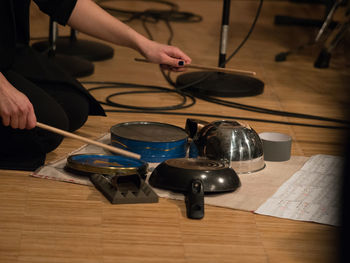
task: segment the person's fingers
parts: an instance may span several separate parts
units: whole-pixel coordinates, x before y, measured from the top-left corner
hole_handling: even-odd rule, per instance
[[[164,53],[162,56],[162,63],[160,64],[166,64],[171,66],[175,68],[184,67],[186,63],[187,64],[191,63],[191,60],[186,54],[176,47],[167,46],[165,50],[164,49]]]
[[[10,120],[10,125],[13,129],[17,129],[18,127],[19,120],[18,119],[18,115],[16,114],[12,114]]]
[[[25,112],[21,112],[18,117],[18,127],[16,128],[23,129],[26,127],[27,123],[27,113]]]
[[[160,64],[160,67],[164,70],[171,70],[171,66],[170,66],[166,64]]]
[[[10,124],[10,115],[5,113],[2,113],[1,116],[2,122],[4,126],[9,126]]]
[[[181,72],[186,71],[186,69],[182,67],[173,67],[165,64],[161,64],[163,65],[160,65],[162,69],[171,71],[176,72]]]
[[[30,101],[26,95],[19,91],[8,82],[0,72],[0,116],[4,125],[5,126],[9,126],[15,129],[19,128],[20,129],[31,128],[35,127],[36,123],[36,119],[34,111],[33,106]]]
[[[24,128],[29,129],[33,129],[36,125],[36,117],[32,106],[31,109],[28,113],[26,127]]]
[[[174,67],[174,68],[178,67],[182,67],[186,64],[185,63],[183,60],[167,56],[164,56],[163,60],[162,58],[162,64],[165,64],[169,66],[169,68]]]
[[[178,48],[174,46],[160,44],[155,42],[151,42],[150,48],[146,49],[143,54],[149,61],[163,65],[162,68],[168,70],[178,72],[185,71],[184,66],[191,63],[191,58]]]
[[[9,126],[13,128],[14,129],[31,129],[35,127],[36,125],[36,118],[32,104],[29,101],[29,104],[25,103],[17,106],[15,107],[10,107],[8,108],[9,112],[2,112],[1,115],[2,122],[4,126]]]
[[[170,46],[168,50],[166,50],[167,55],[171,57],[176,59],[177,63],[176,62],[177,66],[182,66],[178,64],[180,63],[178,62],[182,61],[187,64],[191,63],[191,58],[183,52],[183,51],[176,47],[172,47]],[[173,66],[175,66],[174,64]]]
[[[186,68],[182,67],[175,67],[177,68],[173,68],[172,71],[179,72],[183,72],[187,70]]]
[[[14,116],[13,123],[12,121],[13,128],[25,129],[27,127],[28,123],[28,118],[30,114],[33,114],[33,107],[31,103],[25,98],[24,100],[25,101],[20,104],[16,105],[15,111],[14,111],[12,115]]]

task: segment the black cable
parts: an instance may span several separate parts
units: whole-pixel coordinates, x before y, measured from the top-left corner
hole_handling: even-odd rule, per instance
[[[154,114],[173,115],[190,116],[205,117],[223,119],[232,119],[250,121],[263,122],[267,123],[289,125],[309,127],[317,128],[338,129],[349,129],[349,126],[333,126],[327,125],[309,124],[294,122],[278,121],[266,119],[251,118],[235,116],[215,115],[216,114],[198,113],[177,112],[169,111],[162,111],[165,110],[171,110],[182,109],[190,107],[194,105],[196,101],[194,97],[189,94],[183,93],[177,93],[175,90],[161,87],[144,85],[125,83],[113,82],[101,81],[103,82],[95,81],[83,81],[82,84],[100,84],[105,85],[86,89],[90,92],[96,90],[114,88],[143,88],[158,89],[162,92],[174,92],[180,95],[181,97],[186,96],[192,101],[188,105],[183,104],[183,101],[178,105],[163,107],[141,107],[125,105],[113,102],[109,100],[103,101],[99,101],[100,104],[113,107],[117,107],[135,109],[131,111],[127,110],[105,109],[106,112],[133,113],[143,113]],[[117,95],[128,94],[132,94],[136,92],[123,92],[119,93],[113,93],[106,98],[111,97]],[[147,92],[145,91],[137,91],[140,92]]]
[[[161,72],[169,84],[176,88],[175,90],[161,87],[126,83],[108,82],[99,82],[87,81],[81,83],[90,84],[106,84],[114,86],[103,86],[90,89],[90,91],[105,88],[117,88],[122,87],[155,89],[158,91],[134,91],[114,93],[109,95],[106,99],[107,102],[99,102],[102,104],[115,107],[119,107],[140,110],[144,110],[150,113],[151,111],[156,114],[171,114],[166,112],[156,112],[159,110],[172,110],[186,108],[193,106],[196,102],[195,97],[216,104],[254,112],[290,117],[319,120],[345,124],[349,124],[350,122],[342,120],[311,115],[282,111],[274,110],[237,103],[209,96],[188,93],[183,90],[189,87],[197,84],[208,78],[213,73],[209,73],[192,83],[179,87],[170,78],[170,71],[167,76],[162,68]],[[203,17],[187,12],[178,12],[178,5],[168,1],[158,0],[142,0],[148,2],[154,2],[164,4],[170,7],[170,10],[148,10],[140,12],[105,7],[100,6],[107,10],[130,16],[126,23],[136,19],[140,19],[150,39],[154,39],[146,23],[156,23],[163,19],[170,33],[168,44],[171,44],[174,33],[169,21],[178,22],[200,22]],[[159,93],[162,92],[172,92],[176,93],[183,99],[179,104],[163,107],[140,107],[122,104],[114,102],[110,99],[116,96],[129,94],[142,93]],[[195,115],[188,113],[171,113],[174,114],[183,114],[197,116],[205,116],[207,117],[216,116],[220,118],[232,118],[267,122],[294,125],[298,125],[325,128],[335,128],[333,129],[345,128],[340,126],[333,126],[311,125],[288,122],[279,122],[268,120],[244,118],[205,114],[199,115]],[[225,61],[221,66],[223,67],[241,49],[252,33],[262,9],[263,0],[260,0],[256,15],[250,28],[246,36],[230,56]],[[99,3],[117,0],[104,0],[97,3]],[[188,97],[192,101],[186,105]]]
[[[89,92],[96,90],[106,89],[129,88],[138,88],[149,89],[152,91],[147,91],[143,90],[135,91],[121,92],[113,93],[107,96],[105,102],[98,101],[102,104],[114,107],[129,108],[127,109],[142,110],[154,111],[165,110],[171,110],[182,109],[187,108],[192,106],[196,103],[196,99],[192,95],[188,94],[184,94],[183,92],[168,88],[150,85],[133,84],[129,83],[113,82],[101,81],[103,82],[91,81],[84,81],[83,84],[98,84],[104,86],[100,86],[88,89]],[[113,97],[128,94],[135,94],[137,93],[173,93],[177,94],[181,98],[181,102],[175,105],[168,106],[162,107],[151,107],[137,106],[127,105],[111,101]]]
[[[122,22],[129,22],[135,19],[141,20],[145,29],[146,33],[149,35],[150,39],[154,39],[150,31],[146,25],[146,22],[158,23],[162,19],[166,24],[170,33],[168,44],[171,45],[171,41],[173,37],[173,30],[169,22],[198,22],[202,21],[202,17],[198,15],[188,12],[182,12],[178,11],[179,7],[175,4],[169,1],[155,0],[143,0],[141,1],[160,3],[169,6],[171,10],[161,10],[151,9],[140,12],[131,10],[123,10],[123,9],[107,7],[100,4],[104,2],[116,1],[118,0],[102,0],[98,1],[101,7],[108,11],[112,11],[113,12],[131,16],[126,20]],[[246,36],[238,46],[225,61],[221,66],[223,67],[225,65],[235,56],[244,45],[249,38],[253,31],[260,15],[263,3],[263,0],[260,0],[259,5],[251,26]]]
[[[249,38],[253,31],[260,15],[263,4],[263,0],[260,0],[259,5],[257,9],[257,11],[251,26],[246,36],[238,46],[232,53],[225,61],[220,67],[222,67],[228,63],[239,51],[244,45]]]
[[[220,64],[220,67],[224,67],[239,51],[244,45],[249,38],[253,31],[260,15],[263,3],[263,0],[260,0],[255,17],[254,18],[251,26],[247,34],[240,44],[238,46],[224,62]],[[170,76],[170,72],[167,78],[163,72],[163,69],[161,69],[163,75],[170,85],[172,85],[175,89],[180,90],[184,90],[190,87],[198,84],[204,81],[212,76],[216,72],[209,72],[203,75],[201,78],[194,81],[185,85],[180,86],[171,80]],[[205,97],[202,94],[201,99],[205,99],[204,98],[208,101],[209,101],[210,97]],[[198,94],[192,94],[198,98],[199,98]],[[224,102],[222,102],[221,105],[224,105]],[[214,101],[210,101],[210,102],[215,103]]]
[[[216,104],[229,107],[236,108],[242,110],[250,111],[254,112],[280,116],[306,119],[310,119],[324,121],[339,123],[344,124],[350,124],[350,122],[348,121],[320,116],[290,112],[284,111],[275,110],[259,107],[242,104],[234,102],[221,99],[215,97],[198,94],[190,93],[184,93],[186,94],[190,94],[197,98]],[[168,83],[176,88],[175,82],[171,79],[169,75],[167,75],[162,71],[164,77],[168,82]],[[182,86],[180,91],[184,92]],[[184,89],[188,86],[186,85]]]
[[[105,9],[109,9],[112,11],[124,14],[133,15],[141,13],[144,11],[140,12],[132,10],[116,8],[104,7],[106,6],[101,5],[101,3],[108,2],[115,2],[119,0],[99,0],[97,1],[96,1],[101,7]],[[148,2],[159,3],[168,6],[169,6],[171,11],[179,10],[178,9],[178,5],[169,1],[163,0],[135,0],[138,1]],[[133,0],[128,0],[128,2],[131,2]],[[170,10],[166,10],[164,11],[169,11]],[[163,11],[165,10],[161,10]]]
[[[169,84],[173,86],[180,96],[190,96],[193,102],[186,106],[186,108],[195,104],[195,97],[199,98],[206,101],[217,104],[249,111],[281,116],[326,121],[345,124],[350,124],[347,121],[305,114],[281,111],[246,105],[212,97],[185,92],[186,88],[203,81],[210,76],[210,72],[202,78],[192,83],[179,87],[170,79],[170,71],[167,76],[162,68],[161,72]],[[169,15],[176,13],[178,15],[178,6],[167,1],[153,0],[145,0],[143,1],[156,2],[166,4],[172,8],[170,10],[148,10],[141,12],[137,12],[128,10],[112,9],[111,10],[122,13],[131,15],[130,21],[137,18],[141,20],[147,33],[151,39],[153,39],[152,35],[146,24],[148,22],[156,23],[160,20],[164,20],[169,30],[170,34],[168,44],[170,44],[174,34],[171,26],[169,22],[170,20]],[[167,110],[179,109],[184,106],[184,101],[181,103],[176,105],[165,107],[138,107],[112,102],[110,98],[113,97],[124,94],[131,94],[136,92],[124,92],[122,93],[115,93],[108,96],[106,103],[102,102],[103,104],[111,106],[133,109],[151,111],[155,111],[160,109]],[[225,64],[241,49],[252,33],[262,9],[263,0],[260,0],[256,15],[250,28],[246,36],[241,43],[229,57],[225,62]],[[288,122],[287,122],[281,122],[284,124],[309,126],[308,125]],[[318,127],[324,127],[321,125],[315,125]],[[326,127],[330,127],[335,128],[332,126],[323,126]],[[106,82],[101,82],[98,84],[105,83]],[[146,94],[146,91],[141,92]],[[264,120],[263,121],[268,122],[268,120]],[[207,113],[205,116],[209,116]],[[316,126],[312,125],[310,126],[314,127]]]
[[[220,99],[208,96],[197,96],[195,97],[205,100],[209,102],[215,103],[217,104],[249,111],[268,114],[273,115],[277,115],[287,117],[299,118],[306,119],[310,119],[324,121],[339,123],[344,124],[350,124],[350,122],[345,120],[330,118],[320,116],[305,114],[291,112],[276,110],[268,109],[260,107],[251,106],[233,102]]]
[[[213,103],[221,105],[240,109],[244,110],[273,115],[277,115],[287,117],[310,119],[340,123],[345,124],[349,124],[350,122],[343,120],[312,115],[297,113],[275,110],[259,107],[247,105],[221,99],[215,97],[198,94],[190,93],[194,96],[200,99]],[[248,39],[253,31],[260,15],[263,3],[263,0],[260,0],[256,15],[250,28],[246,36],[233,53],[225,61],[221,66],[223,67],[242,47]],[[205,75],[201,78],[192,83],[189,83],[183,86],[178,86],[175,82],[170,79],[170,74],[166,75],[163,69],[161,69],[163,75],[170,85],[174,87],[178,90],[184,91],[188,87],[195,85],[205,80],[214,73],[209,73]]]
[[[142,11],[137,11],[121,9],[117,8],[107,7],[102,4],[103,2],[112,1],[117,1],[115,0],[102,0],[97,3],[105,10],[119,15],[123,15],[127,17],[125,20],[120,20],[125,23],[130,22],[136,19],[140,20],[150,40],[154,40],[151,32],[146,23],[152,23],[154,24],[160,21],[164,21],[169,31],[170,35],[167,42],[170,46],[174,35],[170,22],[184,22],[191,23],[198,22],[202,21],[202,17],[193,13],[187,12],[183,12],[179,11],[178,5],[173,3],[169,1],[159,0],[141,0],[139,1],[159,3],[170,7],[170,9],[149,9]]]
[[[334,126],[324,125],[310,124],[291,122],[277,121],[265,119],[252,118],[235,116],[229,116],[212,114],[198,113],[176,112],[151,111],[141,110],[143,111],[135,111],[121,110],[107,109],[106,112],[130,113],[145,114],[143,113],[151,114],[172,115],[187,116],[206,117],[220,119],[227,119],[240,120],[251,121],[268,123],[277,124],[300,126],[316,128],[337,129],[349,129],[349,127],[347,126]]]

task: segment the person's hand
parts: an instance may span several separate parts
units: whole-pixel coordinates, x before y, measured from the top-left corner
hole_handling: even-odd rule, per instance
[[[160,64],[163,69],[179,72],[185,70],[184,65],[191,63],[191,58],[178,48],[174,46],[165,45],[150,40],[146,42],[148,43],[144,43],[140,52],[145,58],[154,63]]]
[[[184,65],[191,63],[191,59],[177,47],[161,44],[151,40],[140,34],[130,27],[115,17],[110,14],[93,1],[88,1],[78,0],[71,14],[67,23],[71,27],[82,33],[107,41],[116,45],[128,47],[137,51],[151,62],[160,64],[162,68],[174,71],[181,71],[185,70]],[[89,20],[85,18],[89,16]]]
[[[12,128],[27,129],[33,129],[36,125],[36,117],[34,111],[33,106],[29,100],[26,96],[11,85],[4,76],[0,72],[0,115],[2,122],[4,126],[11,126]]]

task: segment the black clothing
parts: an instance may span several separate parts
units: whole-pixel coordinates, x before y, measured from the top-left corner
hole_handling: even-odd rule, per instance
[[[51,82],[64,82],[83,92],[87,96],[90,101],[90,115],[105,115],[104,111],[96,100],[76,81],[70,77],[67,78],[60,73],[50,69],[46,70],[46,61],[41,61],[27,49],[24,50],[26,53],[23,61],[20,61],[18,52],[24,49],[17,49],[16,47],[29,46],[29,16],[30,0],[0,0],[0,73],[13,68],[13,64],[16,58],[18,68],[20,68],[20,73],[30,79]],[[54,20],[63,25],[66,24],[75,6],[77,0],[33,0],[39,7],[42,11],[49,15]],[[32,59],[38,60],[34,63]],[[45,72],[41,72],[44,68]],[[37,63],[39,64],[37,68]]]
[[[31,81],[50,84],[59,83],[69,86],[73,90],[77,90],[86,96],[89,101],[90,108],[89,109],[89,115],[98,115],[105,116],[104,111],[101,106],[86,90],[79,82],[70,76],[63,70],[57,65],[50,60],[47,55],[40,54],[36,51],[28,46],[18,47],[15,49],[16,51],[11,69],[22,75]]]
[[[33,83],[17,73],[11,70],[5,72],[5,76],[12,85],[27,96],[35,106],[36,117],[41,122],[64,130],[73,131],[81,127],[87,119],[89,107],[88,101],[84,95],[79,92],[59,83],[55,85],[37,82]],[[61,142],[63,137],[54,133],[38,128],[27,130],[14,129],[0,125],[0,168],[6,169],[27,170],[33,170],[44,163],[46,154],[56,148]]]
[[[26,95],[33,105],[36,116],[38,121],[64,130],[75,131],[85,123],[89,115],[98,115],[105,116],[104,111],[100,105],[81,84],[70,76],[50,60],[46,54],[39,54],[29,46],[29,14],[30,0],[0,0],[0,71],[14,87]],[[30,130],[21,130],[3,126],[0,116],[0,169],[33,170],[44,164],[46,154],[56,148],[63,140],[62,136],[37,128]],[[39,7],[43,11],[60,24],[65,25],[76,3],[76,0],[33,0]]]
[[[0,71],[10,67],[14,59],[16,43],[17,45],[19,43],[29,45],[29,9],[31,0],[1,0],[0,3]],[[47,14],[54,20],[63,25],[67,23],[71,13],[75,6],[77,0],[33,0],[43,12]]]
[[[10,67],[13,62],[15,51],[15,26],[13,10],[12,5],[12,1],[6,0],[1,0],[0,3],[0,72],[5,69]]]

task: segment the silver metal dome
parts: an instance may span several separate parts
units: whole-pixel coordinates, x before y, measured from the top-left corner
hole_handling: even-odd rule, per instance
[[[262,142],[258,134],[249,126],[236,121],[221,120],[219,121],[215,121],[204,126],[196,135],[193,139],[193,142],[197,149],[198,153],[198,157],[205,157],[209,159],[225,162],[239,174],[259,171],[265,167]]]

